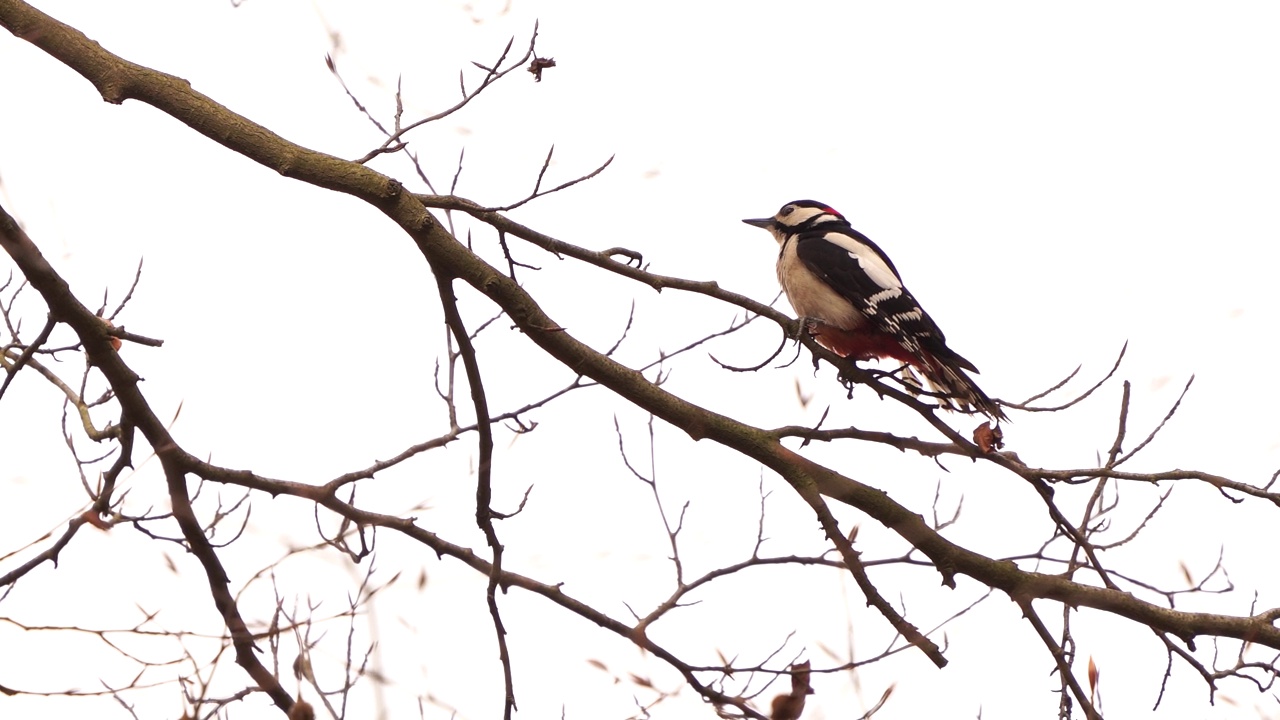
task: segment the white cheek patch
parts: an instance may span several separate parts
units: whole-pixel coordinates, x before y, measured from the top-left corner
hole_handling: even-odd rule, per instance
[[[829,233],[824,235],[824,239],[848,251],[849,255],[858,262],[861,268],[877,285],[888,290],[898,290],[902,289],[902,284],[894,272],[876,252],[866,245],[847,235],[839,233]]]

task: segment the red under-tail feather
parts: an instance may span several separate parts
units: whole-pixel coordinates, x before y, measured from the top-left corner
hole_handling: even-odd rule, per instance
[[[964,410],[971,406],[994,419],[1007,420],[1005,413],[964,372],[965,367],[955,362],[950,363],[926,353],[916,354],[905,347],[893,336],[870,328],[849,331],[818,323],[811,326],[810,331],[817,342],[837,354],[855,361],[882,358],[890,358],[920,369],[933,391],[944,397],[939,398],[944,406],[948,406],[947,399],[953,400]],[[960,363],[972,368],[965,360],[959,359]]]

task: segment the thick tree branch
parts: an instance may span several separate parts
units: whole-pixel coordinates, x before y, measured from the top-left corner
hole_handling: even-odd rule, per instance
[[[922,519],[881,492],[785,449],[774,434],[710,411],[656,387],[639,374],[582,343],[555,323],[519,285],[469,251],[432,217],[420,199],[402,191],[399,182],[354,163],[302,148],[235,114],[193,90],[180,79],[121,60],[75,31],[17,0],[0,0],[0,24],[40,47],[89,79],[109,103],[135,98],[156,107],[230,149],[287,176],[366,200],[403,228],[437,272],[463,280],[499,305],[534,344],[575,372],[588,377],[698,439],[710,439],[760,462],[800,489],[811,483],[822,494],[860,509],[902,536],[935,564],[949,586],[958,572],[1019,598],[1043,598],[1107,611],[1145,624],[1191,643],[1197,635],[1219,635],[1280,649],[1280,631],[1274,626],[1275,610],[1244,617],[1182,612],[1159,607],[1114,589],[1090,587],[1055,576],[1021,570],[1014,563],[995,560],[950,543]],[[167,432],[147,407],[137,388],[137,377],[111,349],[105,325],[91,315],[81,313],[67,286],[37,254],[6,237],[5,246],[47,301],[56,318],[71,325],[82,340],[92,363],[100,368],[118,394],[127,416],[161,454],[173,449]],[[934,425],[962,448],[970,443],[939,421]],[[244,483],[275,493],[285,487],[240,476]],[[337,501],[325,498],[326,507]]]

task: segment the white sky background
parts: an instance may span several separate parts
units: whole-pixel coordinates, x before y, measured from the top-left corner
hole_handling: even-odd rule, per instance
[[[342,157],[358,157],[381,140],[333,81],[322,60],[340,32],[339,68],[364,102],[387,120],[396,76],[403,75],[407,119],[453,104],[460,67],[473,80],[513,34],[517,53],[540,18],[539,52],[558,61],[539,85],[521,71],[459,114],[410,136],[438,189],[446,190],[460,149],[468,152],[458,194],[495,206],[525,196],[551,143],[557,151],[547,182],[563,182],[618,156],[600,178],[511,213],[515,219],[586,248],[636,248],[656,272],[707,280],[768,302],[777,293],[770,236],[739,223],[805,196],[831,203],[884,248],[990,394],[1019,401],[1084,363],[1079,389],[1101,375],[1129,340],[1120,378],[1133,381],[1130,448],[1160,419],[1190,374],[1198,376],[1177,420],[1131,469],[1195,468],[1262,483],[1280,463],[1273,370],[1280,313],[1274,288],[1280,181],[1279,9],[1270,4],[1075,3],[1068,9],[1028,3],[571,3],[367,3],[67,2],[38,3],[124,58],[189,79],[197,90],[297,143]],[[255,166],[145,105],[105,105],[89,84],[32,46],[0,38],[0,196],[85,301],[124,291],[141,256],[144,281],[123,321],[131,331],[166,339],[164,349],[126,349],[160,415],[183,410],[174,432],[190,451],[278,478],[323,481],[446,430],[430,377],[443,333],[432,279],[414,246],[370,207]],[[534,483],[528,514],[500,526],[512,566],[628,618],[622,599],[644,607],[665,595],[671,574],[652,503],[618,461],[611,419],[618,412],[633,457],[646,463],[645,418],[591,389],[533,417],[544,427],[516,442],[499,435],[498,503],[512,505]],[[937,672],[916,652],[862,672],[857,694],[846,676],[818,678],[807,719],[858,716],[893,681],[899,688],[881,716],[1046,717],[1056,709],[1050,659],[1006,597],[996,596],[949,630],[951,667]],[[380,637],[401,681],[384,692],[393,717],[413,717],[412,697],[429,691],[470,719],[501,711],[493,639],[477,578],[384,534],[380,577],[427,568],[428,591],[390,596]],[[796,628],[789,650],[830,665],[818,643],[842,651],[851,612],[859,657],[881,650],[887,629],[833,573],[755,571],[653,631],[657,641],[713,664],[715,647],[757,661]],[[81,611],[86,623],[128,626],[135,598],[166,608],[167,626],[217,628],[196,563],[170,549],[181,574],[164,571],[158,549],[126,528],[79,539],[62,561],[21,583],[0,614],[55,623]],[[521,716],[622,717],[634,712],[629,684],[615,686],[585,658],[650,674],[666,689],[679,681],[625,645],[524,595],[506,597]],[[601,349],[618,337],[634,299],[636,325],[618,359],[634,367],[730,323],[732,312],[712,302],[634,285],[516,243],[517,257],[547,269],[519,277],[563,326]],[[1224,613],[1280,605],[1271,552],[1275,513],[1188,486],[1118,565],[1176,587],[1179,561],[1203,573],[1224,543],[1237,594],[1203,600]],[[890,451],[839,445],[804,452],[925,512],[940,480],[946,507],[965,496],[963,520],[947,536],[994,556],[1033,552],[1047,521],[1025,485],[988,467],[937,466]],[[698,351],[675,363],[668,390],[756,425],[813,424],[830,403],[829,428],[852,424],[935,438],[928,428],[860,391],[848,402],[828,370],[814,378],[805,359],[787,369],[728,375]],[[658,425],[658,473],[669,508],[692,501],[682,548],[694,574],[750,553],[761,469]],[[25,543],[82,508],[83,494],[58,438],[58,401],[29,374],[2,402],[0,523]],[[1165,661],[1154,637],[1084,611],[1077,619],[1081,656],[1098,659],[1108,717],[1149,717]],[[439,457],[381,476],[364,497],[392,510],[428,504],[419,521],[451,539],[475,541],[469,505],[473,437]],[[1061,417],[1015,415],[1006,438],[1026,462],[1053,467],[1089,467],[1111,444],[1120,387]],[[571,379],[501,323],[480,341],[493,407],[516,407]],[[972,581],[948,592],[930,570],[883,570],[872,577],[925,628],[977,597]],[[299,528],[275,524],[299,511],[290,500],[257,501],[250,537],[260,551],[230,558],[242,581],[276,555],[261,548],[315,542],[307,511]],[[61,678],[64,662],[0,652],[0,685],[54,689],[110,676],[111,657]],[[820,548],[816,523],[769,473],[768,553]],[[1248,688],[1225,686],[1241,706],[1204,707],[1204,684],[1178,665],[1160,717],[1257,717]],[[290,565],[292,593],[345,591],[356,571],[317,560]],[[726,363],[753,365],[777,346],[777,330],[760,326],[709,348]],[[902,552],[893,536],[846,512],[869,558]],[[712,716],[687,689],[657,717]],[[47,706],[27,698],[0,698],[0,716],[23,717]],[[462,289],[471,326],[492,316],[492,307]],[[405,163],[387,158],[373,165],[419,189]],[[1125,486],[1129,513],[1141,518],[1153,495]],[[134,480],[141,498],[160,480],[157,468],[143,467]],[[494,259],[492,234],[479,229],[474,242]],[[0,626],[0,646],[33,641]],[[805,409],[795,399],[794,378],[816,399]],[[178,716],[173,695],[149,712]],[[83,610],[87,576],[98,602]]]

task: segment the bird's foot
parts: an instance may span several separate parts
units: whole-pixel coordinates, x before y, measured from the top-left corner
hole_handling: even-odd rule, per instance
[[[799,344],[804,336],[814,337],[816,329],[821,321],[815,318],[802,316],[797,319],[797,329],[794,335],[790,336]],[[815,374],[816,374],[820,367],[819,358],[817,354],[812,354],[811,357]]]
[[[817,328],[821,321],[815,317],[802,316],[797,319],[797,328],[796,333],[791,337],[798,341],[805,335],[813,336]]]

